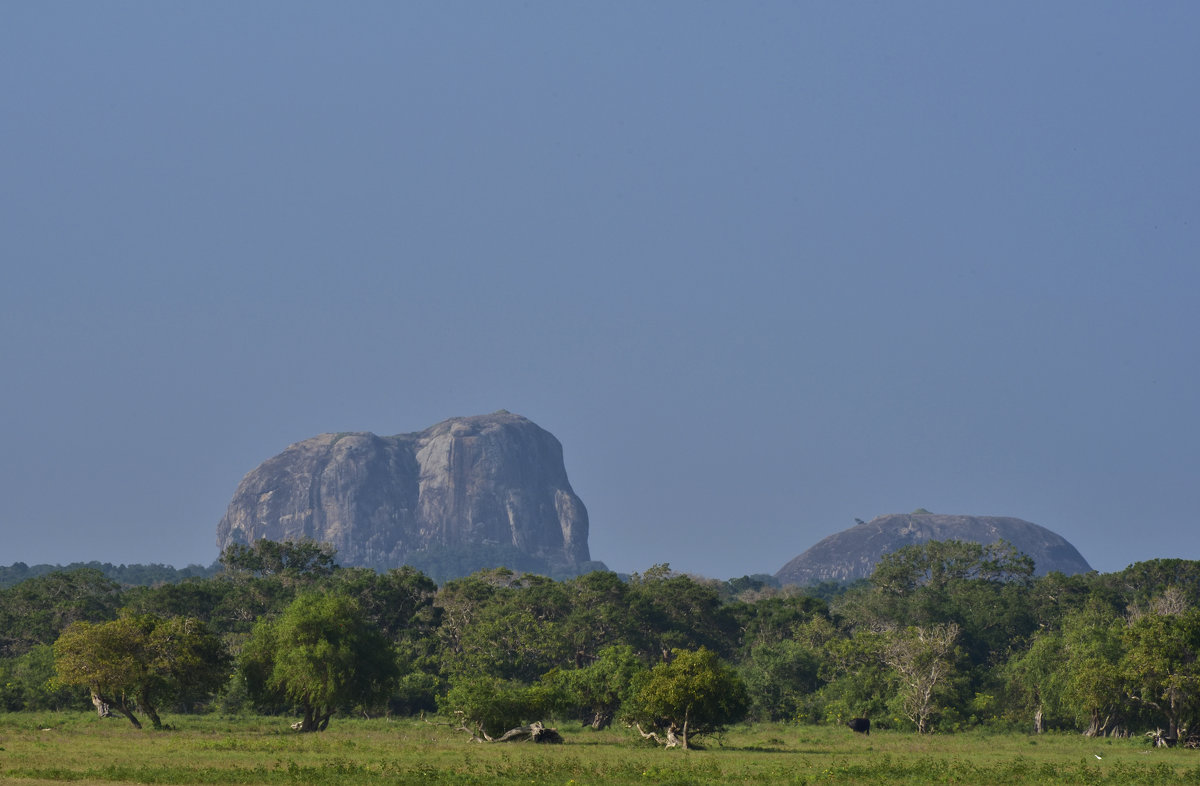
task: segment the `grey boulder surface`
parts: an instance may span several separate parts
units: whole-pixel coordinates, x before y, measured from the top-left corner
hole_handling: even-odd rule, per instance
[[[250,544],[261,538],[279,541],[311,539],[335,546],[339,564],[384,570],[402,565],[413,555],[430,548],[509,546],[566,569],[589,561],[587,510],[568,482],[561,444],[553,435],[522,416],[502,410],[488,415],[452,418],[419,432],[384,437],[367,432],[325,433],[294,444],[249,472],[240,483],[217,529],[217,546],[222,550],[234,543]]]
[[[1072,544],[1050,530],[1019,518],[987,516],[947,515],[923,513],[889,514],[861,523],[825,538],[784,565],[774,576],[780,583],[806,586],[827,581],[846,582],[869,577],[882,556],[905,546],[936,540],[958,540],[988,545],[1003,539],[1034,559],[1036,576],[1057,571],[1068,575],[1090,572],[1091,567]]]

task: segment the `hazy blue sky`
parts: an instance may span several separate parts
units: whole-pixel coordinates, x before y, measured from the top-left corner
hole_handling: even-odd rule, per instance
[[[0,532],[0,564],[87,560],[208,564],[216,558],[215,527],[243,474],[292,443],[325,431],[411,432],[451,417],[508,409],[533,419],[563,442],[569,478],[591,513],[591,555],[622,571],[658,564],[722,578],[775,570],[823,537],[879,514],[910,511],[1019,516],[1063,534],[1102,572],[1154,557],[1200,558],[1200,334],[1196,327],[1200,274],[1200,4],[1193,2],[760,2],[182,3],[9,1],[0,6]]]

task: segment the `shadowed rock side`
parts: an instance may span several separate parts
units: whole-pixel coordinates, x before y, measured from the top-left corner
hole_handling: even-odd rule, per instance
[[[914,513],[884,515],[825,538],[789,562],[774,575],[781,583],[805,586],[826,581],[846,582],[869,577],[881,557],[904,546],[935,540],[960,540],[987,545],[1004,539],[1035,560],[1036,575],[1057,571],[1069,575],[1088,572],[1092,569],[1073,545],[1057,534],[1043,527],[1017,518]]]
[[[369,433],[323,434],[292,445],[245,475],[217,529],[218,548],[262,539],[281,540],[311,538],[337,547],[339,564],[385,569],[402,565],[409,556],[431,547],[511,545],[557,566],[569,567],[589,561],[587,511],[568,483],[560,442],[552,435],[525,418],[502,410],[489,415],[450,419],[418,433],[382,437]]]

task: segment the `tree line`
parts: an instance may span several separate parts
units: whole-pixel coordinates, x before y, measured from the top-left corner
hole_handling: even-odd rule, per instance
[[[884,557],[868,580],[847,587],[779,588],[762,576],[720,581],[692,577],[659,565],[625,578],[602,570],[563,580],[500,568],[438,583],[411,567],[383,572],[338,566],[332,549],[314,542],[258,543],[226,549],[215,574],[151,586],[122,586],[93,567],[41,574],[0,591],[0,707],[8,711],[89,707],[160,726],[160,712],[254,712],[299,716],[298,730],[321,730],[335,714],[433,714],[481,739],[544,718],[573,719],[599,729],[618,721],[663,744],[682,745],[740,720],[836,723],[867,716],[875,727],[947,732],[980,725],[1115,736],[1158,729],[1163,739],[1175,740],[1194,724],[1200,704],[1200,562],[1168,559],[1137,563],[1118,573],[1034,576],[1032,561],[1003,542],[989,546],[953,541],[908,546]]]

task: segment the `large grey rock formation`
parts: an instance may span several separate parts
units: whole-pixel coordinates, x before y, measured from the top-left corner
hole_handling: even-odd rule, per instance
[[[826,581],[846,582],[869,577],[882,556],[905,546],[935,540],[960,540],[988,545],[999,540],[1007,541],[1034,560],[1036,575],[1057,571],[1068,575],[1089,572],[1091,568],[1074,546],[1057,534],[1043,527],[1017,518],[1005,517],[943,515],[923,513],[882,515],[825,538],[786,564],[774,575],[781,583],[805,586]]]
[[[513,547],[565,570],[588,561],[588,517],[585,507],[568,482],[559,440],[526,418],[502,410],[491,415],[452,418],[420,432],[387,437],[365,432],[324,434],[296,443],[245,475],[217,529],[218,548],[265,538],[278,541],[309,538],[336,546],[339,563],[384,569],[404,564],[411,556],[430,548]]]

